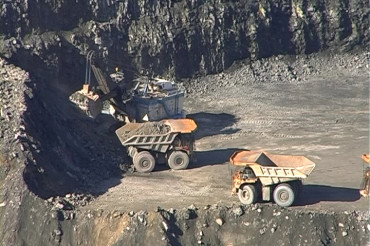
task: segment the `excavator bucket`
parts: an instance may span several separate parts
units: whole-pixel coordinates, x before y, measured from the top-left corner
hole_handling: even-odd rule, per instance
[[[197,129],[197,125],[194,120],[190,119],[170,119],[168,120],[164,120],[164,123],[169,126],[170,126],[171,130],[171,132],[190,133],[191,133]]]
[[[82,89],[70,95],[69,100],[77,107],[82,111],[88,116],[92,118],[96,118],[101,112],[103,108],[103,104],[98,95],[94,94],[89,88],[89,84],[84,84]]]

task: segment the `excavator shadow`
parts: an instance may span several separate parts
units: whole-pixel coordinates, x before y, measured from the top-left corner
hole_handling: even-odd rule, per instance
[[[221,134],[225,134],[230,135],[241,130],[234,126],[238,119],[234,115],[226,113],[219,113],[219,114],[203,112],[198,112],[200,113],[188,114],[187,118],[193,119],[197,123],[198,129],[195,133],[195,139],[200,139],[207,136],[211,136]]]
[[[315,204],[321,202],[351,202],[359,200],[360,198],[359,190],[357,189],[341,187],[336,187],[324,185],[304,185],[304,188],[300,197],[295,204],[298,206],[310,205]]]

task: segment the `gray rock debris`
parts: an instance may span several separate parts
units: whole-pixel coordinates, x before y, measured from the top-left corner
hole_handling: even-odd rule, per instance
[[[300,55],[292,57],[286,57],[280,56],[262,59],[257,61],[251,61],[246,64],[235,64],[229,71],[214,75],[209,75],[205,77],[193,79],[185,84],[187,92],[189,96],[203,94],[216,91],[223,91],[228,88],[232,87],[252,85],[261,83],[268,84],[280,83],[293,84],[297,84],[302,83],[308,79],[318,75],[324,75],[335,67],[340,69],[344,69],[356,75],[359,69],[365,71],[368,69],[368,64],[369,54],[359,51],[353,54],[349,53],[339,54],[333,53],[329,53],[324,56],[320,54],[304,55]]]
[[[221,226],[222,226],[224,222],[221,218],[218,218],[215,220],[218,225]]]
[[[244,212],[243,211],[241,208],[242,207],[237,207],[232,210],[232,212],[237,216],[239,216],[243,215]]]

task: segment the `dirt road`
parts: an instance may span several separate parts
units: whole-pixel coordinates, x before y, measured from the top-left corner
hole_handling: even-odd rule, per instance
[[[337,73],[325,76],[318,76],[306,81],[290,83],[263,83],[251,84],[246,82],[238,86],[228,86],[216,88],[210,93],[200,96],[193,92],[186,101],[186,108],[190,117],[195,119],[199,127],[196,137],[197,161],[186,171],[170,171],[166,166],[158,167],[153,173],[147,174],[134,173],[125,175],[121,180],[109,180],[100,188],[109,190],[87,207],[89,209],[147,210],[152,210],[160,206],[164,208],[179,208],[191,205],[202,206],[219,202],[225,204],[238,203],[237,196],[231,196],[231,175],[227,160],[236,149],[263,149],[273,153],[306,155],[317,164],[315,169],[305,182],[306,186],[302,197],[295,207],[307,207],[311,209],[346,210],[367,210],[369,205],[368,201],[359,197],[358,190],[361,182],[363,167],[360,154],[369,151],[369,110],[369,83],[366,75],[352,75],[337,71]]]

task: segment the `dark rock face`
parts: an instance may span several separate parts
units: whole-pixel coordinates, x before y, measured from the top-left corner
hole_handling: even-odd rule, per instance
[[[18,1],[5,1],[1,9],[0,26],[3,42],[0,54],[20,60],[23,46],[30,55],[52,52],[60,57],[62,52],[68,52],[73,60],[88,49],[100,50],[105,57],[124,63],[124,66],[133,65],[136,69],[157,74],[169,73],[178,77],[187,77],[199,74],[218,72],[228,67],[236,60],[248,58],[254,59],[281,54],[311,53],[330,48],[350,49],[358,45],[365,45],[369,40],[368,30],[369,24],[369,9],[365,1],[358,0],[324,1],[320,0],[312,1],[303,0],[289,1],[227,1],[219,0],[205,1],[201,0],[167,1],[132,0],[126,1],[99,0],[83,1],[54,1],[46,0],[41,2],[33,0]],[[51,48],[56,44],[56,49]]]

